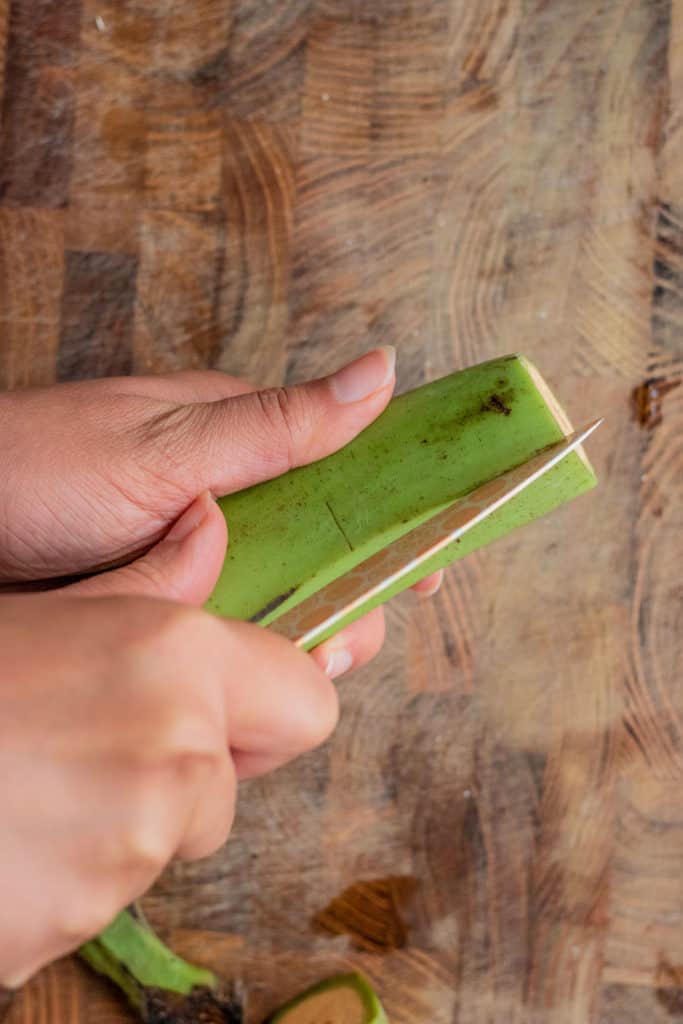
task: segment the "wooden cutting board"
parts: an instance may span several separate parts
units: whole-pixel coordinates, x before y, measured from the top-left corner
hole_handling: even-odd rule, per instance
[[[408,594],[390,606],[386,648],[371,666],[341,683],[342,715],[337,734],[322,750],[264,781],[243,787],[235,832],[225,849],[203,863],[171,867],[144,902],[152,922],[199,959],[244,972],[251,985],[251,1019],[326,971],[359,962],[378,983],[394,1021],[409,1024],[648,1024],[675,1018],[683,953],[683,611],[683,386],[664,395],[659,417],[632,408],[632,390],[655,378],[674,383],[683,374],[683,0],[196,0],[191,4],[110,0],[7,0],[0,4],[0,89],[4,88],[0,161],[0,385],[15,388],[77,378],[214,366],[267,384],[306,379],[380,343],[397,345],[399,390],[487,358],[520,349],[536,361],[576,423],[607,416],[590,449],[601,481],[597,492],[453,567],[439,596],[425,603]],[[354,881],[397,874],[419,881],[405,949],[381,958],[351,954],[346,940],[316,933],[310,919]],[[10,1024],[124,1021],[127,1012],[72,961],[43,972],[16,998]]]
[[[351,970],[361,970],[382,993],[383,1002],[393,1024],[410,1024],[417,1020],[439,1024],[451,1024],[454,1005],[452,968],[440,956],[414,951],[399,951],[380,958],[365,954],[346,954],[341,951],[309,956],[299,953],[251,954],[239,938],[213,932],[174,932],[169,938],[175,950],[194,962],[201,963],[227,978],[237,978],[248,992],[246,1024],[259,1024],[267,1014],[305,988],[330,975]],[[26,986],[7,1015],[4,1024],[33,1024],[37,1021],[62,1021],[66,1024],[128,1024],[133,1018],[117,994],[74,961],[70,960],[46,970]]]

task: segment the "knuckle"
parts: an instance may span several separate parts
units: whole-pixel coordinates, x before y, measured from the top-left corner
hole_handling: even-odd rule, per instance
[[[187,457],[203,414],[202,405],[185,405],[174,402],[159,403],[158,410],[154,415],[136,419],[131,428],[131,445],[134,453],[145,465],[156,466],[160,464],[159,456],[163,455],[164,462],[172,469],[180,468]]]
[[[276,437],[281,438],[286,447],[291,462],[295,445],[299,446],[310,434],[312,426],[312,417],[310,405],[301,388],[274,387],[257,393],[258,399],[262,413]]]
[[[121,738],[129,754],[129,761],[141,772],[173,765],[179,759],[210,759],[223,736],[222,727],[225,715],[223,696],[215,666],[221,660],[215,653],[217,623],[206,612],[170,603],[133,630],[138,632],[118,654],[114,674],[121,681],[116,690],[112,712],[118,721],[122,720],[121,702],[125,701],[130,726]]]
[[[193,727],[192,733],[186,728],[184,735],[186,739],[182,740],[172,752],[169,758],[169,762],[176,778],[180,783],[199,782],[213,776],[219,768],[223,757],[223,751],[219,749],[212,729],[204,723],[199,728]]]
[[[169,841],[160,828],[151,822],[142,819],[130,825],[121,840],[121,859],[128,870],[143,874],[146,878],[153,879],[161,872],[172,856]]]
[[[164,714],[160,714],[154,739],[150,739],[149,749],[153,768],[170,771],[179,782],[188,780],[191,775],[202,775],[211,771],[220,755],[218,747],[219,739],[217,727],[208,709],[187,702],[175,705]]]
[[[122,886],[148,887],[159,875],[173,855],[174,841],[187,801],[187,794],[178,792],[163,769],[146,773],[138,773],[134,781],[127,784],[124,807],[121,812],[119,823],[100,838],[95,854],[99,878],[118,880]]]

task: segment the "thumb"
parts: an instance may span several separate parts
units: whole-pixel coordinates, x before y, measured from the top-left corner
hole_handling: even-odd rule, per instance
[[[190,505],[162,540],[143,557],[122,568],[95,576],[64,588],[62,592],[70,596],[136,595],[163,598],[200,606],[208,599],[220,574],[225,556],[227,541],[227,528],[225,519],[210,492],[206,491]]]
[[[320,459],[340,449],[364,429],[383,411],[390,399],[394,384],[395,350],[389,345],[368,353],[328,377],[295,386],[256,391],[216,401],[181,407],[176,425],[166,424],[177,435],[169,439],[181,455],[186,485],[198,491],[207,488],[221,496],[277,476],[294,468]]]

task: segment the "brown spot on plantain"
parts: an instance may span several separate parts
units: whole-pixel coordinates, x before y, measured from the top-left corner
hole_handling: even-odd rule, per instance
[[[482,411],[491,411],[508,417],[512,411],[510,406],[506,404],[505,396],[495,393],[482,404]]]
[[[268,615],[282,605],[287,599],[293,595],[298,586],[293,586],[277,596],[270,601],[249,618],[249,622],[256,623],[262,621]]]

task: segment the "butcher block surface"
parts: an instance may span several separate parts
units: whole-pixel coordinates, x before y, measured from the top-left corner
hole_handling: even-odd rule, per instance
[[[683,0],[15,0],[1,0],[0,281],[0,387],[17,389],[72,379],[214,367],[267,385],[317,376],[380,343],[397,346],[399,391],[491,357],[519,350],[535,361],[576,425],[606,416],[588,447],[600,479],[597,490],[450,568],[440,595],[428,601],[406,593],[387,609],[387,643],[376,661],[339,684],[343,713],[336,734],[322,749],[271,776],[242,786],[236,827],[226,848],[204,862],[172,865],[142,903],[152,923],[178,951],[240,981],[249,995],[248,1024],[315,980],[354,967],[369,975],[395,1024],[655,1024],[683,1016],[683,387],[671,387],[683,374]],[[42,971],[17,994],[3,1024],[122,1024],[132,1018],[118,997],[71,958]],[[408,879],[410,894],[376,943],[322,926],[340,895],[362,882],[381,895],[392,878]]]

